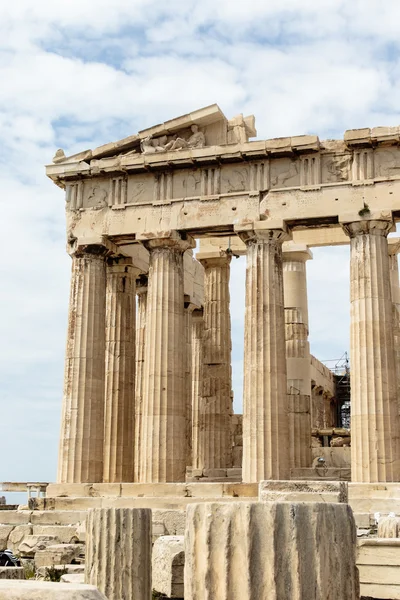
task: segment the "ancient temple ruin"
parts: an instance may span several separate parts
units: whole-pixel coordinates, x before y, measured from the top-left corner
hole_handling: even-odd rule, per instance
[[[351,253],[351,372],[352,383],[351,464],[353,482],[396,482],[400,475],[399,427],[393,307],[397,302],[391,291],[391,275],[396,272],[398,243],[387,245],[400,205],[397,199],[399,151],[399,128],[381,128],[346,131],[343,140],[322,140],[312,135],[252,141],[256,134],[254,116],[227,119],[216,104],[142,131],[128,138],[68,157],[58,150],[46,174],[66,192],[67,242],[72,261],[71,289],[58,483],[140,482],[144,483],[183,482],[187,474],[232,467],[232,402],[229,297],[229,266],[233,253],[247,256],[244,368],[242,481],[251,483],[266,479],[289,479],[291,469],[312,467],[311,430],[317,424],[321,403],[313,399],[308,330],[306,263],[312,256],[310,246],[350,243]],[[392,282],[397,294],[398,281]]]

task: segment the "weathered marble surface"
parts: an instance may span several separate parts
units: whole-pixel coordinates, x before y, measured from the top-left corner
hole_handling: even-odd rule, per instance
[[[185,600],[203,600],[208,597],[223,600],[252,600],[256,598],[276,598],[280,600],[320,600],[324,598],[359,600],[359,582],[356,564],[356,530],[351,508],[345,504],[303,503],[260,503],[248,504],[243,502],[227,505],[205,504],[188,507],[185,543]],[[340,544],[332,544],[332,539],[340,539]]]

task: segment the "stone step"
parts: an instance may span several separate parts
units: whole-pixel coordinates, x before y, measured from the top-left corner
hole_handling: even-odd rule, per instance
[[[383,499],[392,498],[397,500],[400,499],[400,483],[381,483],[369,484],[351,483],[349,486],[349,498],[353,499],[378,498]]]
[[[258,495],[258,484],[246,484],[234,481],[230,482],[224,476],[220,482],[213,482],[205,481],[189,483],[172,483],[150,484],[133,483],[111,484],[49,484],[46,496],[48,503],[48,508],[51,508],[50,500],[61,497],[115,498],[122,497],[132,498],[141,497],[220,497],[224,496],[247,497],[254,497]],[[31,504],[36,510],[40,508],[41,498],[31,498]]]
[[[171,510],[184,510],[188,504],[196,503],[209,502],[210,498],[214,502],[233,502],[242,501],[256,502],[258,499],[258,494],[253,497],[239,496],[222,496],[214,498],[211,494],[211,496],[179,497],[125,497],[121,498],[105,497],[81,497],[65,498],[67,497],[37,499],[41,510],[46,509],[61,511],[76,508],[82,511],[92,508],[145,508]],[[212,484],[197,484],[206,486]]]
[[[38,525],[72,525],[80,523],[86,519],[86,511],[74,510],[48,510],[44,511],[36,510],[31,513],[31,517],[30,521],[33,526]],[[1,521],[1,514],[0,519]]]
[[[358,541],[357,565],[359,570],[361,594],[362,597],[379,598],[389,598],[395,600],[400,600],[400,539],[387,539],[375,538],[373,539],[363,539]]]
[[[0,523],[4,525],[20,525],[29,524],[31,519],[32,511],[20,511],[17,510],[13,511],[4,511],[0,512]]]
[[[348,499],[348,486],[347,482],[339,481],[310,481],[302,480],[298,481],[290,480],[266,480],[260,482],[259,489],[259,499],[262,501],[275,501],[306,502],[347,503]]]
[[[34,525],[50,525],[52,526],[77,524],[81,522],[85,519],[86,514],[85,510],[81,511],[77,510],[64,510],[60,511],[56,510],[50,510],[42,511],[38,510],[32,511],[16,511],[4,511],[0,512],[0,525],[13,525],[11,526],[31,524]]]
[[[400,516],[400,499],[388,498],[384,499],[380,498],[350,498],[349,503],[354,513],[368,513],[372,515],[377,512],[381,513],[381,515],[387,515],[391,512],[395,513],[395,515]]]

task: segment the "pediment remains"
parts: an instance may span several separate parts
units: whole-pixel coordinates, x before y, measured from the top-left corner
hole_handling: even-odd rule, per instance
[[[57,164],[79,160],[98,159],[114,156],[125,156],[133,154],[151,154],[203,148],[209,146],[244,143],[257,135],[254,116],[245,117],[241,114],[229,120],[225,116],[218,105],[214,104],[158,125],[145,129],[130,137],[89,150],[67,157],[62,149],[58,149],[52,161]]]

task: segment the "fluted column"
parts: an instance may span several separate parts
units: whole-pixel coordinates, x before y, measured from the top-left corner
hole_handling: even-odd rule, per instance
[[[110,600],[151,600],[152,542],[152,514],[150,509],[112,508],[97,508],[88,510],[86,522],[86,541],[85,582],[94,585]]]
[[[360,596],[358,570],[356,566],[356,555],[357,543],[355,522],[350,505],[343,503],[307,502],[242,502],[189,504],[187,508],[185,540],[184,600],[328,600],[359,600]]]
[[[288,446],[289,426],[287,413],[285,335],[282,254],[282,243],[287,237],[287,229],[261,229],[262,222],[257,230],[244,232],[241,236],[247,248],[246,290],[244,361],[243,451],[243,463],[242,476],[244,482],[255,482],[265,479],[289,479],[289,453]]]
[[[286,242],[283,247],[283,279],[284,295],[287,383],[289,421],[289,434],[290,464],[291,468],[310,467],[312,462],[311,445],[311,361],[308,337],[309,330],[308,323],[308,311],[306,261],[313,257],[307,246]]]
[[[387,236],[393,222],[385,220],[361,220],[343,224],[344,230],[350,236],[351,318],[351,430],[352,440],[351,447],[352,481],[359,482],[386,482],[399,481],[400,474],[399,433],[399,421],[396,391],[396,377],[393,338],[393,321]]]
[[[193,310],[192,317],[192,459],[192,465],[194,469],[200,469],[200,451],[199,447],[200,429],[201,394],[203,382],[203,351],[204,329],[204,320],[203,309]]]
[[[136,345],[135,392],[135,415],[134,438],[134,481],[137,482],[140,480],[140,452],[141,446],[140,441],[142,414],[143,392],[144,364],[145,335],[146,327],[147,294],[148,284],[147,276],[143,275],[137,280],[136,290],[137,299]]]
[[[184,378],[185,384],[186,408],[186,429],[187,451],[187,455],[186,466],[192,467],[192,384],[192,314],[195,307],[193,304],[185,301],[185,348],[184,352],[185,366],[185,374]]]
[[[283,248],[283,276],[285,319],[286,357],[287,361],[287,392],[293,394],[311,395],[311,378],[310,349],[308,339],[309,328],[308,319],[308,309],[306,261],[313,257],[306,245],[298,245],[288,241]]]
[[[108,250],[102,245],[79,246],[75,248],[73,253],[66,353],[63,402],[57,479],[59,483],[101,482],[103,475],[105,370],[105,309],[106,271],[105,258]]]
[[[400,295],[399,276],[398,253],[400,250],[400,238],[388,238],[389,262],[392,301],[393,317],[394,350],[395,355],[396,377],[397,396],[398,408],[400,414]]]
[[[186,437],[186,401],[184,377],[185,325],[184,314],[183,265],[183,252],[195,246],[192,238],[182,239],[177,232],[172,232],[170,236],[146,241],[145,245],[150,250],[150,264],[149,268],[144,358],[144,381],[142,411],[142,427],[140,437],[140,482],[177,482],[185,480],[187,448]]]
[[[134,454],[135,361],[136,279],[139,271],[132,266],[131,259],[119,257],[107,260],[106,303],[105,402],[105,426],[103,482],[133,482]]]
[[[231,449],[230,417],[232,413],[231,382],[231,335],[229,282],[231,256],[222,251],[218,253],[197,254],[197,258],[204,268],[204,332],[203,355],[203,383],[201,395],[201,403],[199,437],[199,468],[206,469],[226,468],[231,465]]]

